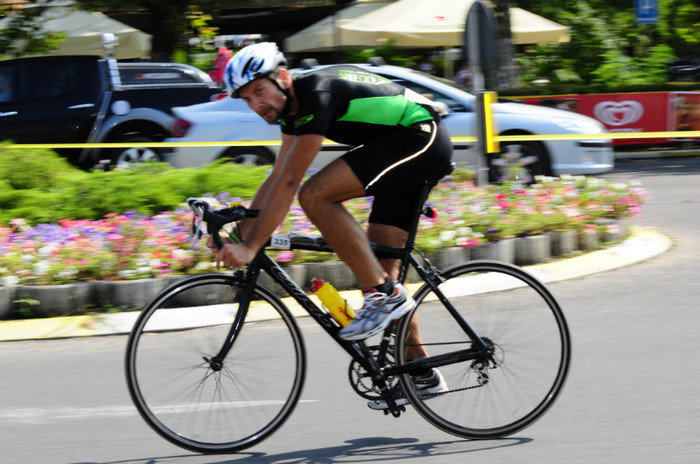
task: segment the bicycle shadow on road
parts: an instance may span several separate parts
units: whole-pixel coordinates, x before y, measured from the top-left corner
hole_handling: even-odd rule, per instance
[[[347,440],[344,445],[323,448],[299,450],[278,454],[267,454],[262,452],[244,451],[235,455],[213,455],[207,457],[206,464],[225,464],[242,463],[269,464],[283,462],[298,464],[327,464],[361,462],[403,462],[413,459],[428,457],[435,459],[442,457],[487,451],[521,445],[531,442],[533,438],[508,438],[478,441],[465,440],[425,443],[421,443],[415,438],[373,437]],[[77,462],[72,464],[164,464],[188,462],[190,458],[199,463],[204,455],[192,454],[145,458],[138,458],[104,462]]]
[[[243,463],[268,464],[283,462],[298,464],[324,464],[362,462],[405,462],[415,458],[428,457],[435,458],[453,455],[464,455],[468,453],[481,452],[495,449],[521,445],[534,440],[530,438],[509,438],[485,441],[458,440],[442,442],[421,443],[415,438],[373,437],[347,440],[344,445],[323,448],[300,450],[277,454],[269,454],[251,452],[249,456],[222,460],[212,459],[208,464],[224,464]],[[459,449],[454,448],[459,444]]]

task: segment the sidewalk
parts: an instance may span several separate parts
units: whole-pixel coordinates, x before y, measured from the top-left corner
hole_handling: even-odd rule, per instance
[[[611,270],[644,261],[667,251],[672,245],[672,241],[654,229],[633,228],[629,238],[617,245],[576,257],[524,267],[544,283],[561,281]],[[128,334],[138,316],[138,312],[87,315],[26,320],[0,321],[0,341],[14,341]],[[207,318],[203,317],[203,313],[196,308],[183,310],[179,326],[200,326],[212,322],[214,318],[225,323],[231,320],[231,316],[224,308],[220,311],[207,311]],[[357,291],[347,291],[342,294],[352,307],[360,307],[362,303],[361,293]],[[303,316],[307,314],[290,298],[282,299],[296,316]],[[409,291],[413,291],[420,284],[408,284]],[[265,315],[260,313],[259,318],[264,319]]]

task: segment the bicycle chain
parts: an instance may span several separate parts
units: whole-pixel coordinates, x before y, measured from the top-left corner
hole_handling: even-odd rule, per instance
[[[483,385],[475,385],[452,390],[447,390],[447,391],[429,394],[424,395],[420,395],[421,398],[431,398],[444,395],[448,393],[459,392],[483,387],[486,384],[481,384]]]

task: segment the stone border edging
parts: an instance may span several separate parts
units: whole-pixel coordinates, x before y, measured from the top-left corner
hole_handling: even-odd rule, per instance
[[[135,280],[82,282],[50,286],[28,286],[0,287],[0,321],[24,308],[29,317],[49,317],[79,315],[95,311],[95,309],[122,311],[141,308],[160,291],[172,283],[188,276],[175,275],[164,278],[142,279]],[[627,220],[611,221],[606,222],[608,232],[601,238],[594,232],[579,238],[575,231],[552,232],[540,235],[507,239],[470,248],[450,247],[427,255],[438,267],[443,268],[470,260],[485,259],[502,261],[524,266],[547,262],[555,258],[563,258],[600,249],[603,243],[617,243],[629,235],[629,225]],[[304,287],[309,289],[312,278],[320,278],[332,283],[339,290],[357,288],[358,282],[348,267],[341,261],[296,264],[284,267],[290,276]],[[267,274],[262,273],[259,280],[261,284],[269,288],[279,297],[287,294]],[[409,273],[407,281],[414,282],[418,277]]]
[[[524,268],[545,283],[565,280],[619,268],[652,258],[668,250],[673,244],[672,240],[652,228],[635,229],[633,234],[622,243],[576,257],[528,266]],[[46,318],[0,321],[0,341],[10,341],[98,336],[128,334],[140,312],[130,311],[128,312],[91,314]],[[353,307],[359,307],[362,303],[362,295],[359,289],[340,291]],[[295,317],[309,315],[289,296],[282,299]],[[417,290],[419,283],[407,283],[407,288],[411,293]]]

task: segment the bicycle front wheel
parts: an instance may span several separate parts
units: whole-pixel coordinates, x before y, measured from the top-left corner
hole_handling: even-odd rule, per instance
[[[411,314],[403,319],[399,328],[395,354],[398,364],[402,366],[421,343],[430,357],[445,354],[447,364],[436,367],[446,382],[432,395],[418,392],[407,374],[399,378],[405,394],[420,414],[435,426],[451,434],[470,439],[483,439],[503,437],[521,430],[540,418],[553,403],[563,386],[570,363],[570,336],[564,316],[553,296],[541,283],[524,270],[505,262],[475,261],[443,271],[444,282],[439,285],[439,291],[449,300],[454,312],[441,302],[426,283],[415,294],[417,306]],[[459,362],[448,361],[451,355],[458,355],[478,346],[458,320],[465,321],[490,349],[490,354]],[[420,315],[419,322],[421,340],[410,320],[417,311]]]
[[[161,436],[180,447],[200,453],[230,453],[252,446],[272,434],[291,413],[301,393],[305,372],[305,353],[300,331],[293,318],[280,300],[263,287],[255,286],[254,299],[242,322],[231,335],[231,328],[238,312],[237,291],[245,287],[245,279],[217,274],[192,277],[166,289],[144,308],[133,329],[128,342],[126,357],[126,376],[131,397],[144,420]],[[235,336],[232,348],[221,364],[212,366],[212,362],[229,336]]]

